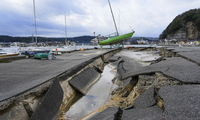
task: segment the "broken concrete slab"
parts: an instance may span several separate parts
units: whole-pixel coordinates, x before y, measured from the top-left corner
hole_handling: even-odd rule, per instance
[[[168,68],[166,71],[162,71],[163,73],[164,74],[171,77],[176,79],[184,83],[200,83],[200,73],[199,75],[200,71],[200,67],[197,65],[193,63],[182,58],[174,58],[170,60],[166,60],[166,62],[164,62]]]
[[[123,110],[123,112],[121,120],[134,120],[132,119],[137,120],[160,120],[164,117],[162,117],[163,110],[157,106],[152,106],[154,107],[151,107],[143,109],[135,109]]]
[[[159,51],[150,51],[138,52],[126,51],[122,51],[119,53],[117,54],[120,54],[121,57],[124,57],[129,58],[129,61],[141,61],[146,62],[153,61],[161,57],[157,54],[155,54]]]
[[[13,97],[16,97],[16,95],[22,94],[38,86],[49,81],[62,74],[66,74],[65,76],[69,78],[71,76],[75,74],[98,58],[107,54],[112,53],[117,50],[105,49],[101,50],[99,49],[97,50],[92,50],[78,51],[72,53],[74,54],[63,54],[60,56],[56,56],[58,57],[54,60],[44,60],[26,59],[14,61],[10,63],[6,64],[0,64],[0,101],[2,102]],[[62,77],[62,80],[66,80],[68,78]]]
[[[126,72],[137,69],[143,67],[142,64],[139,63],[135,61],[128,62],[130,61],[126,61],[123,63],[123,67],[126,71]]]
[[[171,50],[175,50],[177,48],[173,47],[168,47],[164,48],[163,46],[164,49]],[[161,49],[162,49],[162,48],[161,47]]]
[[[134,70],[138,68],[141,68],[143,66],[141,64],[132,59],[125,56],[121,57],[122,60],[120,61],[117,68],[118,78],[120,80],[122,80],[122,75],[129,71]]]
[[[123,61],[119,62],[119,63],[117,67],[118,79],[121,80],[122,78],[122,76],[125,72],[126,74],[126,71],[123,67],[123,65],[124,61]]]
[[[172,51],[176,53],[185,52],[191,52],[200,51],[200,47],[176,47],[174,48],[164,48],[167,50]]]
[[[155,97],[154,99],[155,93],[154,86],[150,88],[143,93],[137,98],[134,100],[134,108],[136,109],[147,108],[156,104],[156,102]]]
[[[35,97],[30,97],[27,99],[22,101],[27,112],[29,116],[33,116],[32,115],[37,108],[41,102],[44,96],[33,96]]]
[[[62,102],[63,98],[63,91],[58,80],[56,78],[53,83],[45,95],[44,99],[42,101],[40,104],[40,105],[35,111],[31,117],[30,120],[54,120],[56,116]]]
[[[105,110],[101,112],[94,115],[87,120],[114,120],[118,119],[119,115],[120,115],[121,109],[118,107],[111,107],[113,108],[108,108]]]
[[[109,57],[109,62],[114,62],[118,60],[119,60],[120,56],[114,56],[110,58]]]
[[[11,109],[9,110],[4,110],[6,111],[2,114],[0,114],[0,120],[29,120],[29,117],[22,103],[19,103],[19,105],[16,105],[8,109]]]
[[[164,61],[158,62],[160,63],[152,64],[152,65],[141,68],[135,69],[137,70],[132,70],[123,74],[122,79],[125,79],[130,77],[135,76],[142,74],[148,74],[157,72],[161,72],[166,75],[178,80],[185,83],[200,83],[200,67],[197,65],[191,62],[179,57],[175,57],[177,58],[171,58]]]
[[[109,63],[109,59],[111,58],[106,58],[105,60],[104,58],[104,63]]]
[[[176,53],[185,52],[194,52],[194,49],[184,48],[176,48],[172,51]]]
[[[129,84],[130,84],[131,79],[132,81],[132,77],[128,78],[124,80],[123,81],[123,88],[121,89],[123,89]],[[136,81],[132,84],[136,84],[138,82]]]
[[[164,104],[165,110],[164,112],[165,118],[171,120],[171,119],[188,120],[194,120],[199,119],[200,114],[199,110],[200,112],[200,85],[178,85],[176,86],[167,86],[160,89],[159,92],[160,97],[164,100]]]
[[[200,64],[200,52],[182,52],[177,54],[180,55],[182,57],[197,63]]]
[[[73,78],[69,81],[70,85],[71,85],[80,92],[84,95],[88,94],[87,93],[87,92],[91,86],[92,85],[96,82],[97,82],[99,77],[100,77],[100,73],[97,72],[94,68],[90,67],[88,68]]]
[[[109,66],[110,67],[114,70],[118,70],[117,69],[118,64],[123,60],[121,59],[117,60],[119,61],[113,62],[108,64]]]
[[[166,66],[163,64],[155,63],[157,64],[154,64],[144,67],[136,69],[131,70],[127,72],[124,74],[123,73],[122,79],[125,79],[130,77],[137,76],[141,74],[146,74],[162,71],[167,70]],[[160,67],[157,67],[158,66]]]

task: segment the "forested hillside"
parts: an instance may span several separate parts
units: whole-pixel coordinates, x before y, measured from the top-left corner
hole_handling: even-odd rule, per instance
[[[200,37],[199,33],[200,29],[200,9],[192,9],[188,11],[181,14],[174,18],[174,19],[167,27],[160,36],[160,37],[158,38],[163,39],[171,37],[175,37],[177,33],[181,31],[181,32],[185,32],[185,39],[196,39],[193,37],[198,37],[198,38]],[[191,37],[188,36],[192,36],[189,34],[196,34]],[[191,28],[192,27],[194,28]],[[192,30],[189,30],[190,29]]]

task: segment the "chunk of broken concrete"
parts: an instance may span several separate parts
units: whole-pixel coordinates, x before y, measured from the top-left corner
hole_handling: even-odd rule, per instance
[[[135,76],[142,74],[146,74],[158,72],[161,72],[166,75],[176,79],[185,83],[200,83],[200,67],[194,63],[193,63],[182,58],[177,57],[175,58],[171,58],[164,61],[158,62],[160,63],[152,64],[152,65],[141,68],[135,70],[129,71],[122,75],[122,79],[125,79],[130,77]]]
[[[50,88],[49,88],[42,101],[33,114],[30,119],[31,120],[54,120],[58,112],[63,99],[63,91],[58,80],[56,79],[55,79]]]
[[[156,101],[154,97],[155,93],[154,86],[148,89],[138,97],[134,100],[134,108],[137,108],[135,109],[140,108],[147,108],[156,104]]]
[[[162,98],[164,102],[165,112],[164,111],[165,118],[171,120],[171,119],[186,120],[194,120],[199,119],[200,114],[199,110],[200,112],[200,85],[178,85],[176,86],[167,86],[160,89],[159,92],[160,97]]]
[[[113,62],[117,61],[120,57],[121,56],[114,56],[110,58],[109,57],[109,62]]]
[[[200,51],[195,51],[197,52],[182,52],[177,54],[185,58],[195,62],[199,64],[200,64]]]
[[[0,118],[0,120],[29,120],[29,117],[22,103],[19,103],[19,105],[16,105],[11,108],[7,108],[11,110],[6,111],[5,109],[5,112],[1,111]]]
[[[123,112],[121,120],[160,120],[164,117],[162,116],[163,110],[157,106],[154,106],[152,107],[141,109],[135,109],[123,110]]]
[[[121,113],[121,109],[118,107],[114,107],[112,108],[108,108],[105,110],[101,112],[94,115],[87,120],[114,120],[118,119]]]
[[[69,81],[70,85],[71,85],[80,92],[84,95],[88,94],[87,93],[87,92],[91,86],[92,85],[96,82],[97,82],[99,77],[100,77],[100,73],[97,72],[94,68],[90,67],[91,68],[88,68],[79,74]]]

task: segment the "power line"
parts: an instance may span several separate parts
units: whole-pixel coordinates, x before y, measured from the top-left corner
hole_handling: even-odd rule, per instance
[[[134,31],[131,26],[126,19],[120,10],[115,3],[114,3],[116,7],[119,11],[120,13],[123,17],[126,22],[132,31]]]

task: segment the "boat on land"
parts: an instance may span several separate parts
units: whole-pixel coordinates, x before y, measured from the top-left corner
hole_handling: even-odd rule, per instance
[[[5,57],[17,56],[21,53],[8,53],[4,54],[0,54],[0,58]]]
[[[50,50],[46,49],[43,48],[39,47],[38,48],[38,44],[37,41],[38,43],[37,38],[37,30],[36,19],[35,4],[35,0],[33,0],[33,7],[34,15],[35,29],[35,39],[36,47],[35,48],[29,47],[30,48],[22,47],[20,47],[19,50],[22,55],[25,55],[29,57],[33,57],[37,54],[44,54],[43,56],[41,55],[39,56],[42,56],[42,59],[44,55],[45,56],[46,55],[52,50],[48,49]],[[33,40],[33,34],[32,36],[32,42]],[[23,48],[23,50],[21,49]]]
[[[129,33],[121,35],[119,35],[119,34],[115,20],[111,6],[110,1],[108,0],[108,1],[110,8],[113,19],[113,20],[115,27],[116,31],[116,35],[114,36],[108,37],[108,39],[100,41],[99,44],[101,47],[101,49],[103,45],[108,45],[112,46],[114,44],[116,48],[119,48],[121,44],[122,45],[123,45],[123,41],[130,39],[135,32],[136,31],[133,31]]]
[[[66,35],[65,39],[65,43],[64,41],[65,45],[64,46],[58,47],[54,49],[53,48],[51,52],[55,53],[56,54],[62,54],[64,52],[68,52],[73,51],[77,48],[74,48],[77,46],[72,45],[74,46],[69,45],[69,42],[67,40],[67,33],[66,20],[66,12],[65,15],[65,37]]]
[[[38,53],[48,53],[51,51],[49,50],[38,48],[30,48],[28,49],[23,51],[19,51],[22,53],[20,54],[31,56],[33,56]]]
[[[134,31],[129,33],[121,35],[120,35],[113,37],[111,37],[105,40],[99,42],[100,45],[104,45],[117,44],[123,41],[130,39],[134,33]]]
[[[6,57],[17,56],[21,53],[17,53],[7,52],[2,49],[0,49],[0,58]]]
[[[73,49],[73,46],[62,46],[54,49],[52,49],[52,52],[67,52],[74,51],[75,50],[75,46]]]

